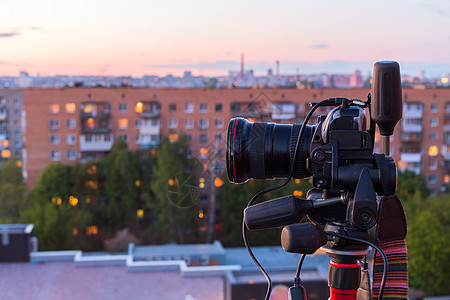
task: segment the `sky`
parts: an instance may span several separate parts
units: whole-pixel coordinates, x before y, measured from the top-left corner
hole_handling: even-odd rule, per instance
[[[268,1],[260,0],[230,0],[226,1],[202,0],[79,0],[75,1],[55,0],[0,0],[0,76],[17,76],[21,70],[33,75],[98,75],[131,76],[153,75],[164,76],[168,74],[179,76],[188,69],[194,75],[215,76],[227,74],[229,70],[239,71],[241,56],[243,52],[246,70],[254,69],[256,75],[265,75],[268,69],[276,70],[276,61],[280,60],[280,74],[328,73],[351,73],[356,69],[370,73],[374,62],[387,59],[399,61],[402,73],[413,75],[423,70],[427,76],[443,76],[450,73],[450,0],[379,0],[375,1],[345,0],[323,0],[319,1],[289,0]]]

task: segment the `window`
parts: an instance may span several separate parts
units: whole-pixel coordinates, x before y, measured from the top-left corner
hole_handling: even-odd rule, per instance
[[[14,113],[15,116],[19,116],[20,114],[20,110],[18,109],[14,109],[13,113]]]
[[[429,162],[429,170],[437,170],[437,165],[438,167],[437,160],[431,159]]]
[[[122,118],[120,119],[119,120],[119,129],[127,129],[128,127],[128,119],[126,118]]]
[[[195,126],[194,125],[193,119],[185,119],[185,121],[184,128],[187,129],[191,129]]]
[[[192,149],[189,148],[187,151],[187,158],[190,159],[193,157],[193,153]]]
[[[428,176],[428,183],[431,184],[435,184],[436,182],[436,175],[432,174]]]
[[[200,113],[206,113],[208,112],[207,103],[201,103],[200,106]]]
[[[75,160],[76,158],[76,154],[75,150],[68,150],[67,153],[67,159],[70,160]]]
[[[186,103],[185,106],[185,113],[193,113],[194,111],[194,104],[192,103]]]
[[[58,144],[60,143],[60,139],[59,135],[51,135],[50,140],[51,140],[51,144]]]
[[[170,103],[169,106],[169,112],[176,112],[176,104],[174,103]]]
[[[53,114],[59,113],[60,108],[59,105],[60,104],[50,104],[49,109],[50,113],[54,113]]]
[[[53,130],[51,131],[59,129],[59,120],[55,119],[51,119],[50,122],[50,130]]]
[[[200,119],[200,129],[207,129],[208,127],[208,119]]]
[[[60,151],[51,151],[51,160],[54,161],[59,161],[61,159],[61,155]]]
[[[67,134],[69,135],[66,135],[66,142],[67,144],[72,145],[76,143],[76,140],[75,135],[71,134]]]
[[[185,137],[186,137],[186,141],[190,143],[191,141],[192,143],[192,135],[190,134],[186,134]]]
[[[430,125],[431,127],[435,127],[438,126],[438,118],[436,117],[434,117],[430,119]]]
[[[14,132],[14,136],[17,137],[21,137],[22,134],[20,130],[15,130]]]
[[[66,103],[65,105],[65,109],[67,113],[71,113],[71,114],[75,113],[76,109],[76,104],[74,103]]]
[[[218,128],[223,128],[223,119],[215,119],[215,127]]]
[[[68,119],[66,122],[66,127],[69,129],[75,129],[76,125],[75,120],[73,119]]]
[[[177,119],[169,119],[168,121],[168,125],[169,129],[176,129],[177,127]]]
[[[202,143],[206,143],[208,139],[207,134],[200,134],[200,142]]]
[[[223,107],[222,103],[216,103],[215,106],[215,111],[218,112],[222,112],[223,108]]]
[[[432,103],[431,106],[431,112],[438,112],[438,104],[436,103]]]
[[[431,132],[429,136],[430,140],[434,141],[437,140],[438,134],[437,136],[437,132]]]
[[[14,98],[13,100],[13,104],[15,105],[19,105],[20,104],[20,100],[18,98]]]
[[[126,113],[127,111],[127,104],[125,103],[119,103],[119,113]]]
[[[123,142],[127,143],[128,141],[128,135],[124,134],[120,134],[122,135],[119,135],[119,140],[120,138]]]
[[[15,141],[15,148],[19,148],[23,146],[22,145],[21,141]]]

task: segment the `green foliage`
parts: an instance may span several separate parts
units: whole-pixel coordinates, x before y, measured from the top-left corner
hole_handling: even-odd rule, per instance
[[[102,216],[103,224],[114,230],[119,230],[127,227],[127,223],[135,214],[137,208],[136,203],[137,192],[136,187],[136,182],[139,178],[139,166],[137,158],[133,153],[127,151],[127,146],[123,141],[119,140],[114,146],[111,152],[100,159],[98,163],[100,174],[99,174],[101,183],[100,187],[100,193],[105,199],[105,204],[102,208]]]
[[[282,183],[284,180],[271,181],[263,180],[251,180],[244,184],[233,184],[224,179],[224,185],[218,189],[218,197],[222,210],[222,219],[224,236],[222,238],[222,242],[227,246],[243,246],[241,230],[242,230],[243,211],[252,197],[258,192],[266,188]],[[292,180],[288,185],[282,188],[263,195],[256,202],[260,202],[292,194],[295,191],[301,191],[301,197],[305,197],[306,193],[312,186],[308,180]],[[281,228],[272,229],[264,230],[253,233],[249,233],[248,237],[252,245],[279,245]]]
[[[399,172],[397,193],[402,201],[406,213],[408,228],[407,238],[406,238],[408,250],[408,272],[411,287],[423,290],[430,295],[445,295],[449,293],[450,279],[449,273],[450,265],[450,233],[447,228],[450,228],[450,196],[446,195],[440,198],[429,198],[424,177],[409,171]]]
[[[32,205],[23,212],[21,218],[21,222],[28,223],[33,223],[35,227],[33,234],[37,236],[39,240],[39,250],[56,250],[79,249],[83,243],[85,238],[84,234],[85,228],[90,222],[91,218],[90,214],[86,211],[80,210],[67,203],[58,204],[47,201],[35,193],[30,196]]]
[[[4,223],[14,223],[19,219],[20,213],[26,206],[26,200],[25,193],[26,191],[25,186],[22,180],[22,171],[17,158],[13,157],[3,163],[0,168],[0,220]]]
[[[187,158],[187,154],[188,146],[185,137],[182,136],[177,142],[171,143],[167,140],[163,141],[157,153],[156,162],[153,168],[153,178],[150,185],[153,197],[146,198],[146,205],[152,212],[152,219],[153,223],[150,229],[152,234],[158,234],[161,240],[167,242],[177,241],[179,244],[196,235],[197,225],[195,219],[196,214],[197,194],[198,187],[195,186],[197,181],[191,171],[193,164],[192,160]]]

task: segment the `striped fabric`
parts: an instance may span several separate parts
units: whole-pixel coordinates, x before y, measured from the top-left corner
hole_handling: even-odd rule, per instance
[[[407,250],[405,240],[401,239],[382,243],[378,245],[386,254],[388,261],[388,272],[383,297],[386,300],[390,300],[407,299],[408,295],[408,284],[407,261]],[[373,295],[374,299],[378,299],[379,292],[383,273],[383,259],[379,252],[376,252],[374,261],[373,280]]]

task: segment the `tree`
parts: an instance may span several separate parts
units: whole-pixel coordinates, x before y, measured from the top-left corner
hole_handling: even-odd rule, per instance
[[[0,219],[5,223],[10,223],[17,222],[20,216],[20,212],[26,207],[26,194],[25,196],[26,189],[22,177],[21,165],[17,158],[13,157],[9,157],[11,158],[3,163],[0,168]]]
[[[91,216],[89,212],[80,209],[78,205],[78,199],[71,194],[71,167],[60,164],[52,164],[43,170],[37,185],[30,193],[27,199],[29,206],[22,213],[20,218],[21,222],[27,222],[35,224],[34,234],[39,238],[39,248],[42,250],[59,250],[80,248],[83,243],[85,236],[84,232],[86,227],[91,221]]]
[[[192,160],[187,158],[188,148],[186,137],[182,136],[175,142],[171,143],[166,139],[163,140],[157,153],[156,159],[156,163],[153,168],[153,177],[150,185],[153,197],[147,200],[147,207],[151,210],[153,224],[150,229],[152,233],[159,235],[159,240],[173,242],[184,243],[190,237],[195,236],[197,232],[196,215],[196,208],[198,192],[198,184],[192,170]]]
[[[127,150],[127,145],[122,140],[118,140],[114,145],[112,151],[100,159],[98,163],[100,186],[98,186],[100,193],[104,198],[104,204],[102,207],[102,215],[103,225],[115,231],[125,228],[128,224],[136,215],[136,202],[137,190],[136,183],[139,179],[139,170],[137,157],[132,153]]]

